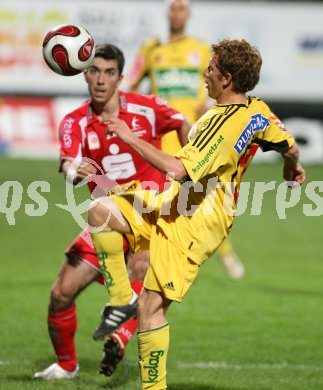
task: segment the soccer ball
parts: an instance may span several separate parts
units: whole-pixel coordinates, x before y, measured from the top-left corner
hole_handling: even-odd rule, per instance
[[[94,46],[95,44],[93,39],[86,29],[81,26],[73,25],[59,25],[49,31],[45,37],[42,45],[43,57],[48,66],[55,72],[61,75],[68,76],[76,75],[84,71],[91,63],[94,57],[95,51]]]

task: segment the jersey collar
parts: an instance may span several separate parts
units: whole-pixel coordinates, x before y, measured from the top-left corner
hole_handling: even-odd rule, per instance
[[[90,125],[94,123],[95,122],[99,121],[98,118],[97,114],[94,111],[91,103],[91,99],[89,99],[87,103],[87,115],[88,125]],[[122,91],[118,91],[119,97],[119,112],[126,112],[127,108],[127,101],[126,94]]]
[[[87,119],[88,125],[89,125],[93,123],[98,121],[98,118],[95,112],[94,111],[91,102],[91,98],[88,102],[87,111]]]

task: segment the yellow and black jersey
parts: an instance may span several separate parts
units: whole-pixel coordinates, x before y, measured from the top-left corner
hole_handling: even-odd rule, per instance
[[[200,108],[204,103],[207,97],[204,81],[203,73],[208,64],[211,53],[210,44],[191,36],[186,36],[170,42],[163,43],[157,38],[150,38],[141,47],[137,55],[133,66],[130,72],[128,82],[132,88],[137,88],[140,83],[145,77],[149,77],[151,92],[161,97],[168,101],[171,106],[184,114],[192,124],[196,121],[200,115]],[[174,155],[181,147],[176,132],[170,132],[162,138],[162,150]]]
[[[236,207],[237,195],[243,174],[251,162],[256,151],[259,146],[265,151],[269,150],[284,151],[294,144],[294,139],[283,127],[264,102],[256,98],[247,98],[246,104],[216,105],[204,114],[195,124],[189,133],[188,142],[176,155],[183,163],[190,179],[184,183],[174,182],[169,190],[159,195],[163,200],[163,207],[169,207],[170,213],[162,212],[157,223],[163,230],[168,238],[197,263],[201,263],[213,253],[227,234],[232,224]]]

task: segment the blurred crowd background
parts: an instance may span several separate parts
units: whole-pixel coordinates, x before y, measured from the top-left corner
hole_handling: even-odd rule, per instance
[[[91,34],[97,43],[110,42],[119,46],[126,54],[126,75],[141,43],[151,36],[166,36],[165,2],[161,0],[77,0],[64,1],[60,0],[2,0],[0,4],[0,154],[23,157],[58,157],[57,126],[63,115],[78,105],[88,95],[81,75],[69,77],[57,76],[45,64],[42,57],[42,40],[48,31],[58,24],[75,23],[84,26]],[[260,84],[253,93],[268,102],[275,113],[283,119],[286,126],[292,131],[299,142],[304,163],[323,163],[323,1],[317,1],[234,1],[192,0],[193,11],[187,32],[211,43],[225,37],[247,39],[260,49],[264,60]],[[274,161],[278,156],[260,154],[259,159],[266,162]],[[125,90],[129,89],[126,81],[120,87]]]

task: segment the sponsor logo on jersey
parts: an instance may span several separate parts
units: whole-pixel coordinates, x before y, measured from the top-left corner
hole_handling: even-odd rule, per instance
[[[208,120],[204,121],[201,128],[201,133],[204,129],[205,131],[205,128],[209,125],[210,121],[211,120]]]
[[[107,177],[112,180],[128,179],[135,175],[137,171],[133,160],[133,156],[129,153],[120,153],[120,148],[118,144],[112,143],[109,147],[109,151],[110,155],[105,156],[102,160],[102,165],[104,169],[107,173]]]
[[[90,132],[88,135],[88,145],[90,150],[95,150],[100,148],[100,142],[97,133],[93,132]]]
[[[200,75],[197,69],[170,69],[168,70],[161,70],[157,71],[156,76],[156,84],[158,92],[158,95],[166,99],[172,98],[185,97],[197,97],[198,95],[200,83]]]
[[[128,103],[127,105],[127,109],[128,113],[136,114],[142,116],[146,117],[152,129],[152,135],[155,136],[155,124],[156,120],[155,116],[155,112],[153,108],[137,104],[132,103]],[[134,134],[140,137],[148,130],[141,129],[135,131]],[[133,127],[133,123],[131,126]]]
[[[75,121],[73,118],[70,117],[65,120],[65,121],[62,128],[62,137],[65,149],[66,148],[70,148],[72,145],[72,140],[71,136],[72,130],[72,126]]]
[[[139,118],[135,116],[132,118],[131,125],[131,130],[135,130],[133,131],[140,130],[141,128],[141,127],[139,123]]]
[[[145,380],[143,380],[143,383],[158,383],[159,367],[159,363],[160,357],[164,356],[164,351],[160,350],[161,351],[151,351],[150,353],[148,365],[144,365],[143,368],[149,371],[147,373],[148,378]]]
[[[192,159],[199,153],[197,149],[195,147],[189,146],[185,146],[185,148],[183,154],[187,159]]]
[[[271,113],[271,118],[274,122],[282,131],[286,131],[286,130],[285,126],[277,116],[273,113]]]
[[[211,147],[205,155],[202,160],[198,161],[198,164],[194,167],[192,169],[193,172],[195,173],[199,171],[201,167],[208,163],[210,158],[224,139],[222,135],[220,135],[220,136],[217,140]]]
[[[143,137],[147,132],[147,130],[146,130],[141,127],[139,118],[136,116],[134,116],[131,122],[131,130],[135,136],[136,135],[138,137]]]
[[[158,54],[154,55],[153,59],[156,63],[160,63],[161,62],[163,58],[161,54]]]
[[[238,152],[239,156],[253,136],[254,132],[260,131],[264,132],[267,127],[269,126],[269,119],[265,117],[259,113],[257,113],[250,118],[252,118],[242,132],[233,148]]]
[[[191,65],[198,66],[201,64],[201,55],[197,52],[192,52],[188,54],[188,60]]]
[[[124,95],[120,95],[120,105],[121,109],[125,110],[127,106],[127,104],[126,99]]]
[[[138,114],[148,117],[154,115],[154,111],[153,108],[144,106],[137,104],[132,103],[128,103],[127,107],[129,113]]]

